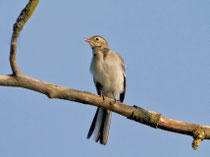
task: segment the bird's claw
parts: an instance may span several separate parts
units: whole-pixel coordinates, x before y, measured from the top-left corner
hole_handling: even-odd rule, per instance
[[[114,98],[114,102],[110,102],[110,105],[115,105],[117,100]]]

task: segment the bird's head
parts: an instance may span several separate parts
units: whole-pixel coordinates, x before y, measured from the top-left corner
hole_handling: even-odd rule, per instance
[[[107,41],[102,37],[97,35],[95,36],[94,36],[90,38],[85,38],[84,40],[90,44],[90,45],[93,49],[97,47],[102,48],[108,48],[108,44]]]

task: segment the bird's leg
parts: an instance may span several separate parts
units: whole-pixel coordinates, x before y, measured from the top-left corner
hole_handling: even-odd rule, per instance
[[[100,95],[103,99],[104,102],[105,98],[103,94],[102,93],[102,88],[100,88]]]
[[[104,102],[105,98],[103,94],[100,95],[103,99]]]
[[[115,104],[117,100],[116,99],[113,91],[112,93],[114,101],[114,103],[111,102],[110,104],[113,105]]]

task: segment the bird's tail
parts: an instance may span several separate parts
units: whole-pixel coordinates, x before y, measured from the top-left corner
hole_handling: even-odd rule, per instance
[[[111,113],[112,115],[111,111],[108,111],[102,108],[97,108],[96,112],[91,125],[87,136],[88,140],[90,138],[94,130],[95,130],[94,140],[97,142],[100,141],[100,143],[105,145],[107,143],[109,132],[110,125],[111,119]]]

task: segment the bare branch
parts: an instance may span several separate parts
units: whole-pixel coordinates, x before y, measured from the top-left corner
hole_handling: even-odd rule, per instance
[[[55,85],[38,80],[22,75],[18,77],[5,75],[0,75],[0,86],[8,86],[21,87],[42,93],[46,95],[51,98],[63,99],[81,103],[105,108],[128,118],[149,126],[155,128],[159,128],[165,130],[179,133],[192,136],[195,139],[193,143],[193,147],[195,150],[199,143],[198,141],[202,141],[204,139],[210,139],[210,127],[208,126],[201,125],[183,122],[174,120],[161,116],[161,114],[143,109],[135,106],[131,106],[117,102],[113,105],[114,100],[107,97],[103,100],[100,96],[87,92],[84,92],[77,90],[66,88]]]
[[[24,25],[32,15],[39,1],[40,0],[29,0],[29,1],[25,8],[22,10],[13,27],[13,32],[11,41],[10,58],[10,62],[13,73],[13,75],[21,75],[21,73],[16,63],[16,57],[17,45],[17,41],[19,34],[23,28],[24,26]]]
[[[20,87],[32,90],[46,95],[50,98],[64,99],[67,100],[95,106],[102,107],[108,110],[112,111],[128,118],[129,119],[134,120],[138,122],[152,127],[183,134],[191,136],[195,139],[192,144],[194,149],[197,149],[199,142],[205,139],[210,139],[210,126],[207,126],[189,123],[178,121],[163,117],[161,114],[155,112],[149,111],[139,107],[135,106],[131,106],[117,102],[113,105],[114,100],[107,97],[103,100],[100,96],[87,92],[84,92],[77,90],[66,88],[48,83],[35,79],[26,76],[21,73],[17,66],[16,61],[17,42],[18,36],[24,25],[30,17],[34,11],[39,1],[40,0],[30,0],[26,6],[22,11],[15,24],[14,23],[13,32],[11,43],[10,62],[13,73],[12,75],[0,75],[0,86],[5,86]]]

